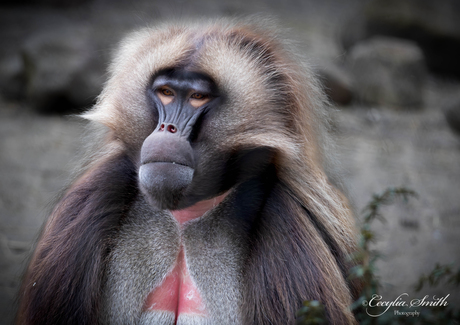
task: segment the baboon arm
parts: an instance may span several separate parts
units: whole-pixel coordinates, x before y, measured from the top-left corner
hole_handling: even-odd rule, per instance
[[[282,186],[276,185],[269,197],[258,222],[250,257],[246,268],[244,278],[251,282],[244,286],[248,291],[243,295],[245,300],[243,304],[247,310],[242,312],[246,317],[245,324],[295,324],[295,314],[304,300],[318,300],[324,304],[329,322],[333,324],[355,324],[355,320],[348,308],[351,302],[351,297],[344,273],[345,256],[338,251],[335,239],[331,237],[318,226],[316,218],[296,200]]]
[[[24,279],[20,294],[21,303],[19,309],[17,324],[97,324],[97,314],[100,296],[100,288],[104,267],[104,259],[110,246],[110,238],[129,203],[131,197],[136,193],[134,168],[128,158],[122,152],[103,158],[81,176],[65,194],[53,211],[44,229]]]

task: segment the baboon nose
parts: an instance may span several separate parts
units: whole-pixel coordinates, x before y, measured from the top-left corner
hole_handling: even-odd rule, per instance
[[[177,131],[177,127],[175,125],[167,123],[162,123],[160,126],[160,127],[159,131],[163,131],[166,130],[168,132],[172,133],[176,133]]]

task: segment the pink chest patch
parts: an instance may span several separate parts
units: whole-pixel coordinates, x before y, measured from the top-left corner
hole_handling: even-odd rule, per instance
[[[159,286],[150,292],[144,304],[144,311],[165,311],[174,312],[177,324],[177,319],[180,314],[187,314],[203,316],[208,315],[202,299],[199,292],[190,275],[185,261],[183,248],[182,246],[173,269]],[[208,200],[201,201],[192,206],[182,210],[178,210],[170,211],[181,227],[187,222],[200,217],[208,211],[223,201],[229,192]]]
[[[169,311],[175,313],[177,322],[178,317],[181,313],[206,316],[207,312],[197,288],[193,282],[186,265],[184,257],[183,249],[181,249],[174,269],[169,273],[160,286],[154,289],[148,296],[145,302],[144,311],[151,310]]]

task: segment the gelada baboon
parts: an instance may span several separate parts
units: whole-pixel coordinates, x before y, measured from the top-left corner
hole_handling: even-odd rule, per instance
[[[289,46],[266,23],[215,21],[210,23],[164,25],[135,32],[123,41],[111,65],[109,78],[97,103],[84,117],[107,128],[100,145],[83,171],[66,191],[53,211],[38,243],[23,283],[18,320],[21,324],[294,324],[296,311],[304,300],[320,300],[324,305],[331,324],[348,324],[356,322],[348,308],[354,288],[348,281],[346,256],[354,247],[353,221],[341,194],[331,185],[323,169],[327,103],[312,73],[300,64]]]

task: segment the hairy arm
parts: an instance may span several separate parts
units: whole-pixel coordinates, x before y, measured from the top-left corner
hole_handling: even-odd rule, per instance
[[[101,158],[74,183],[56,206],[42,234],[26,274],[20,294],[20,303],[17,324],[97,324],[97,312],[99,307],[100,291],[94,288],[100,288],[105,267],[104,260],[110,248],[110,238],[118,226],[119,220],[127,209],[132,198],[136,193],[136,179],[134,167],[127,156],[117,151]]]

